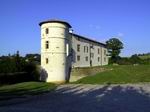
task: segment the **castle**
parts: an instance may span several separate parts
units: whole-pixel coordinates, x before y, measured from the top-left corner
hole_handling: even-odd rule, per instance
[[[107,50],[106,45],[97,41],[78,35],[73,33],[74,32],[69,32],[71,28],[70,24],[64,21],[58,20],[49,20],[41,22],[40,21],[41,33],[41,66],[44,71],[45,77],[46,75],[46,80],[44,81],[58,83],[63,83],[69,80],[71,69],[75,67],[89,67],[107,65],[108,63]]]

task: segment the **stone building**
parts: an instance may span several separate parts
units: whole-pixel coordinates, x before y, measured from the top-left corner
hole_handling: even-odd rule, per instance
[[[63,83],[69,80],[71,69],[75,67],[87,67],[98,66],[107,65],[108,63],[107,50],[106,45],[97,41],[69,32],[71,27],[72,26],[68,23],[64,21],[56,20],[47,20],[49,21],[44,21],[39,24],[41,27],[41,59],[42,75],[44,80],[48,82]]]

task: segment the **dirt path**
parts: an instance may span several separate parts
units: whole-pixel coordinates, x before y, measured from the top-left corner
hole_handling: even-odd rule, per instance
[[[69,84],[71,85],[63,85],[59,86],[56,90],[47,94],[36,96],[28,99],[19,103],[15,103],[15,99],[14,102],[10,105],[0,106],[0,112],[150,112],[150,84],[129,85],[75,85]]]

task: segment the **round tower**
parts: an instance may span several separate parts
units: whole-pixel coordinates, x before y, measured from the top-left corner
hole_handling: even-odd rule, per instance
[[[70,64],[69,65],[67,60],[70,51],[69,48],[71,42],[70,41],[69,32],[69,28],[71,28],[70,24],[64,21],[56,20],[47,20],[49,21],[44,21],[39,24],[41,27],[41,61],[42,75],[43,79],[47,82],[61,83],[65,83],[68,79],[67,79],[69,76],[68,72]]]

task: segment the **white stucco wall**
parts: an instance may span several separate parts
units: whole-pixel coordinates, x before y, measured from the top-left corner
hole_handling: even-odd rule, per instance
[[[72,62],[73,65],[71,66],[76,67],[89,67],[90,65],[90,56],[89,52],[90,48],[90,43],[89,45],[88,41],[80,39],[79,41],[78,38],[79,37],[74,37],[73,35],[72,40],[72,48],[74,52],[73,53],[73,64]],[[86,52],[84,52],[84,46],[88,47],[88,53]],[[77,45],[80,45],[80,50],[78,53],[77,49]],[[77,56],[80,56],[80,61],[77,61]],[[88,57],[88,61],[85,60],[85,57]]]
[[[106,54],[107,54],[107,48],[104,46],[100,44],[93,42],[90,41],[76,36],[74,34],[72,37],[72,48],[74,52],[73,57],[72,67],[85,67],[96,66],[107,65],[108,63],[108,58]],[[87,46],[88,48],[88,53],[86,52],[84,52],[84,46]],[[77,51],[77,47],[78,43],[80,46],[80,51]],[[80,56],[80,61],[77,60],[77,56]],[[91,54],[95,55],[92,57],[90,57],[90,53]],[[88,57],[88,61],[85,60],[86,57]],[[93,46],[91,49],[90,46]],[[99,52],[98,54],[98,50],[99,48]],[[98,62],[98,58],[99,56],[99,60]],[[90,65],[90,61],[91,59],[91,63]],[[105,50],[105,55],[104,53]]]
[[[49,82],[65,82],[66,80],[68,70],[67,69],[67,60],[66,62],[67,56],[66,48],[67,42],[69,45],[69,37],[68,32],[69,34],[69,29],[65,24],[59,23],[46,23],[41,25],[41,67],[46,71],[47,75],[46,81]],[[49,47],[47,50],[45,46],[47,40],[49,43]],[[47,27],[49,29],[49,33],[47,34],[46,35],[45,31]],[[48,59],[48,63],[46,63],[46,59]]]

